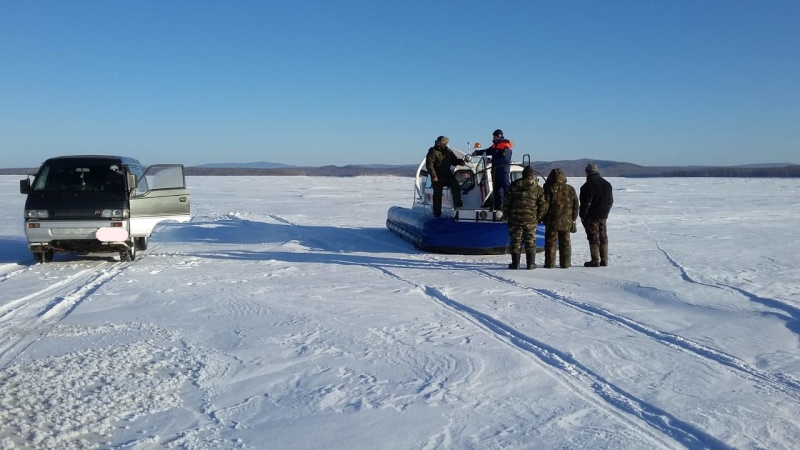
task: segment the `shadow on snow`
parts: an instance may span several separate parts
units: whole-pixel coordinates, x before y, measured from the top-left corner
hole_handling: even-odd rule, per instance
[[[32,255],[28,248],[28,243],[25,237],[7,236],[0,236],[0,263],[21,263],[19,264],[30,263],[33,261]]]
[[[295,243],[301,246],[331,252],[400,253],[419,253],[419,251],[386,228],[351,228],[328,226],[314,226],[279,223],[268,223],[230,217],[226,217],[215,220],[205,221],[193,221],[188,224],[167,223],[158,226],[153,234],[153,241],[222,244],[276,244]]]

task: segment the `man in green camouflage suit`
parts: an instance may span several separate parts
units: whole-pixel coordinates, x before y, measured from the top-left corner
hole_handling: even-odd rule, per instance
[[[511,183],[508,194],[503,205],[503,212],[507,220],[512,260],[508,267],[512,269],[518,269],[520,260],[522,246],[523,242],[525,246],[527,270],[536,268],[535,261],[536,244],[535,233],[538,224],[545,215],[547,206],[545,202],[544,191],[538,184],[532,168],[528,166],[523,169],[523,177]]]
[[[562,169],[556,168],[551,171],[544,189],[547,206],[547,212],[544,218],[545,230],[545,268],[555,268],[555,259],[556,245],[558,245],[559,255],[559,264],[561,268],[569,268],[571,264],[571,232],[576,231],[576,222],[580,208],[579,199],[574,188],[566,183],[567,179]]]
[[[449,188],[453,198],[453,208],[463,207],[461,196],[461,192],[459,184],[451,172],[450,167],[464,165],[465,161],[457,157],[453,151],[447,146],[449,139],[445,136],[440,136],[436,139],[434,147],[429,148],[426,158],[426,166],[428,173],[431,178],[433,190],[432,207],[434,216],[438,218],[442,216],[442,199],[444,186]]]

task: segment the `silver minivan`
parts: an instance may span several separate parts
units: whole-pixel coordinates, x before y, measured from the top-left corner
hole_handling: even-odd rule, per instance
[[[78,155],[51,158],[44,162],[36,174],[20,181],[20,192],[27,195],[24,213],[25,233],[36,263],[51,262],[55,252],[80,253],[118,253],[121,261],[133,261],[138,251],[147,249],[148,240],[155,226],[162,221],[188,222],[191,217],[189,194],[185,184],[184,166],[176,164],[153,164],[146,169],[134,158],[117,156],[94,155]]]

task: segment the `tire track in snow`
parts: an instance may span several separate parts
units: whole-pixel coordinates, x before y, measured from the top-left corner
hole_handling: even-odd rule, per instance
[[[0,368],[5,368],[13,361],[15,357],[39,339],[45,332],[49,325],[62,320],[101,287],[119,274],[125,263],[104,261],[82,270],[41,290],[8,302],[0,306],[0,358]]]
[[[92,273],[97,269],[96,265],[91,267],[84,269],[64,279],[52,284],[41,290],[25,296],[10,301],[0,306],[0,324],[8,320],[4,318],[11,313],[12,315],[21,309],[32,309],[31,303],[36,303],[36,300],[49,295],[50,293],[65,289],[65,287],[74,284],[75,282],[88,274]]]
[[[611,415],[626,423],[660,446],[669,448],[674,447],[674,443],[664,439],[662,435],[689,448],[698,449],[730,449],[726,444],[695,426],[676,417],[666,411],[644,401],[618,387],[578,361],[572,356],[525,334],[503,322],[454,300],[436,288],[411,281],[383,268],[374,268],[393,278],[416,287],[426,296],[447,310],[465,319],[484,331],[489,335],[513,347],[534,358],[572,390]]]
[[[57,322],[68,316],[75,308],[103,285],[120,273],[120,267],[122,263],[110,263],[111,267],[107,269],[103,268],[99,273],[95,273],[85,284],[79,286],[74,290],[63,296],[57,297],[44,308],[39,314],[42,321],[51,322]]]
[[[727,367],[733,373],[750,381],[766,387],[775,392],[790,397],[796,401],[800,401],[800,379],[789,374],[765,371],[751,366],[744,361],[734,356],[677,335],[657,330],[634,320],[611,312],[602,308],[570,299],[552,290],[534,288],[520,284],[514,281],[491,273],[485,270],[478,269],[472,272],[489,279],[535,293],[558,304],[569,307],[583,313],[643,335],[657,342],[670,348],[698,358],[706,362],[711,362]]]
[[[613,313],[602,308],[572,300],[554,291],[542,289],[537,289],[522,285],[512,280],[493,274],[485,269],[473,269],[472,272],[491,280],[536,293],[556,303],[570,307],[580,312],[626,328],[634,332],[642,334],[655,341],[670,348],[698,358],[704,361],[710,361],[727,367],[731,372],[748,380],[768,387],[774,392],[791,397],[800,402],[800,379],[789,374],[765,371],[751,366],[744,361],[734,356],[674,334],[663,332],[631,319]],[[681,271],[682,279],[688,282],[722,289],[726,288],[739,292],[753,301],[787,312],[796,320],[800,319],[800,310],[773,300],[764,299],[732,286],[720,286],[702,283],[695,280],[656,242],[659,248],[673,265]],[[303,227],[276,214],[268,214],[269,218],[294,227]],[[326,249],[325,241],[315,240],[319,247]],[[387,242],[365,237],[387,246]],[[350,230],[355,236],[359,230]],[[439,261],[431,260],[434,264]],[[395,278],[401,278],[393,274]]]
[[[21,269],[19,264],[13,263],[15,264],[6,264],[0,265],[0,283],[4,282],[13,277],[25,272],[29,270],[33,266],[23,266]]]
[[[664,256],[670,264],[680,272],[682,278],[685,282],[702,286],[724,290],[726,289],[730,291],[737,292],[753,302],[761,304],[765,306],[785,312],[790,316],[787,321],[789,328],[797,332],[797,323],[800,322],[800,308],[773,298],[764,298],[744,289],[724,283],[708,283],[700,281],[691,276],[685,267],[681,264],[666,250],[662,246],[660,241],[652,234],[652,231],[646,224],[647,234],[655,243],[657,248]]]

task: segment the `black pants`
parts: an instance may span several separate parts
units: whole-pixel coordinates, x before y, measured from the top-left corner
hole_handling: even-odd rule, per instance
[[[433,192],[433,214],[437,217],[441,216],[442,212],[442,202],[443,188],[448,187],[452,194],[454,207],[459,205],[461,202],[460,184],[452,177],[448,177],[447,179],[439,178],[439,182],[432,182]]]

